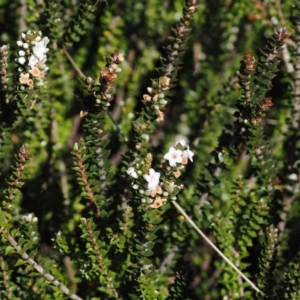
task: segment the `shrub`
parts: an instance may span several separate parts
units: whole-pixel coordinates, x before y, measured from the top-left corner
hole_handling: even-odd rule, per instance
[[[99,1],[24,1],[20,3],[3,0],[1,4],[0,25],[2,29],[0,55],[0,154],[1,198],[0,221],[0,299],[300,299],[299,187],[299,163],[300,57],[300,6],[297,1],[203,1],[189,0],[159,1],[155,0]]]

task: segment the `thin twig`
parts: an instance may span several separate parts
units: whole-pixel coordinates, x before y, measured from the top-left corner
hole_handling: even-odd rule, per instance
[[[75,300],[84,300],[75,294],[70,294],[70,290],[64,285],[56,279],[55,278],[55,277],[48,273],[45,273],[45,270],[31,258],[29,256],[18,244],[16,240],[9,234],[7,233],[5,229],[1,229],[1,233],[4,234],[9,242],[22,258],[24,260],[29,264],[34,267],[35,270],[49,282],[55,286],[60,288],[61,291],[72,299]]]
[[[278,15],[280,22],[281,27],[286,26],[286,24],[284,16],[281,5],[281,1],[279,0],[275,0],[275,3]]]
[[[76,71],[81,77],[85,77],[83,73],[77,65],[71,56],[68,51],[64,46],[63,49],[62,49],[68,59]]]
[[[172,201],[172,202],[176,208],[186,219],[190,224],[199,234],[218,254],[222,257],[224,261],[228,263],[246,282],[248,282],[253,289],[257,292],[263,293],[261,292],[255,284],[246,277],[230,260],[213,244],[206,236],[197,226],[185,212],[181,207],[176,201]]]

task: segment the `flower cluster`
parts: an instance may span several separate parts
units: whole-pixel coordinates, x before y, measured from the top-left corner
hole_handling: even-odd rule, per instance
[[[185,167],[183,165],[187,164],[188,160],[193,161],[194,152],[190,151],[188,146],[184,140],[181,140],[175,143],[174,147],[170,147],[169,151],[165,154],[164,158],[169,161],[170,166],[166,166],[166,164],[162,164],[162,167],[166,169],[163,180],[160,183],[161,173],[155,171],[150,165],[152,161],[152,156],[145,159],[145,161],[140,164],[138,164],[134,167],[129,167],[126,173],[136,181],[133,184],[133,188],[140,191],[138,192],[143,195],[142,202],[151,204],[147,207],[154,208],[159,208],[166,202],[168,197],[172,200],[176,200],[176,196],[179,191],[183,189],[183,184],[177,185],[175,181],[181,174],[180,169]],[[181,164],[178,167],[177,164]]]
[[[106,111],[111,104],[110,102],[113,100],[112,93],[113,88],[118,75],[122,70],[119,66],[124,60],[123,54],[119,52],[116,48],[113,53],[106,59],[107,63],[106,66],[101,69],[100,72],[99,84],[96,84],[96,80],[90,77],[82,78],[82,79],[86,86],[86,88],[91,96],[88,101],[84,101],[85,109],[80,112],[80,117],[84,117],[96,107],[101,110]],[[92,98],[95,101],[91,101]]]
[[[137,142],[135,146],[136,150],[140,150],[144,148],[147,148],[150,137],[151,132],[152,132],[150,124],[151,124],[153,119],[158,123],[164,120],[164,110],[167,103],[168,102],[165,98],[165,93],[170,89],[170,85],[171,79],[166,76],[162,76],[157,79],[152,79],[152,86],[147,88],[147,94],[142,94],[143,102],[147,108],[146,110],[150,114],[141,114],[133,123],[133,127],[137,135]]]
[[[42,37],[42,32],[28,31],[25,35],[23,32],[21,36],[22,40],[16,42],[19,48],[18,55],[19,57],[15,60],[19,65],[18,71],[20,73],[19,77],[19,81],[23,88],[25,88],[29,90],[33,90],[35,86],[43,86],[45,73],[48,69],[45,64],[47,57],[46,53],[50,50],[46,47],[49,42],[49,37]]]
[[[7,91],[8,87],[8,83],[7,70],[8,65],[7,61],[8,61],[9,50],[9,46],[8,45],[4,45],[0,47],[0,79],[1,87],[3,91]],[[5,104],[9,102],[8,96],[5,92],[4,96],[5,100]]]
[[[159,78],[157,82],[153,80],[153,87],[148,87],[147,90],[149,94],[144,94],[143,96],[143,100],[146,101],[152,101],[153,105],[152,105],[154,110],[158,116],[156,121],[158,122],[163,121],[164,117],[164,112],[160,109],[163,109],[167,103],[167,100],[165,100],[165,96],[164,92],[169,89],[170,82],[170,78],[165,76]]]
[[[100,73],[101,95],[101,100],[106,100],[110,101],[112,98],[111,92],[113,87],[115,83],[115,81],[118,75],[122,70],[118,65],[125,60],[124,59],[122,52],[121,54],[116,48],[113,53],[107,58],[107,63],[105,67],[101,69]]]

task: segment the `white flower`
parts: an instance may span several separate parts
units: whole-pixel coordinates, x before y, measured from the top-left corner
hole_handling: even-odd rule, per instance
[[[127,174],[134,178],[138,178],[138,175],[135,169],[136,168],[130,167],[129,169],[128,167]]]
[[[192,163],[193,161],[192,156],[193,158],[194,154],[192,151],[190,151],[188,146],[187,145],[187,149],[183,151],[183,156],[188,158]]]
[[[182,163],[182,156],[183,152],[180,150],[175,149],[174,147],[170,147],[168,153],[167,152],[164,156],[165,159],[169,161],[169,164],[172,168],[172,166],[176,166],[176,163]]]
[[[50,41],[50,39],[46,36],[44,37],[42,38],[44,39],[42,39],[45,45],[46,46]],[[48,50],[49,50],[49,49],[48,48]]]
[[[33,55],[31,55],[29,59],[28,65],[32,68],[35,66],[39,63],[39,59]]]
[[[46,48],[46,46],[50,39],[46,40],[43,39],[42,41],[36,42],[32,50],[33,50],[33,53],[38,59],[43,61],[46,57],[45,53],[50,49]]]
[[[149,171],[149,175],[144,175],[144,177],[148,184],[148,186],[147,188],[151,190],[155,189],[159,184],[160,174],[159,172],[155,172],[155,170],[151,168]]]

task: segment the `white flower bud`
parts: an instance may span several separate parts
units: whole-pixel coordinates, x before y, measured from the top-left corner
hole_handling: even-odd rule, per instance
[[[288,178],[289,179],[293,181],[297,181],[298,179],[298,175],[294,173],[293,173],[289,175]]]
[[[165,106],[167,103],[168,102],[164,99],[162,99],[158,102],[162,105]]]
[[[141,136],[145,141],[149,141],[150,138],[149,135],[143,134]]]
[[[153,90],[151,87],[147,87],[147,90],[149,94],[151,94]]]
[[[22,57],[25,56],[26,52],[25,54],[25,51],[21,50],[19,52],[18,50],[18,55]]]
[[[23,57],[18,57],[20,58],[16,59],[17,62],[23,65],[26,61],[27,60]]]

